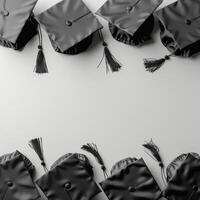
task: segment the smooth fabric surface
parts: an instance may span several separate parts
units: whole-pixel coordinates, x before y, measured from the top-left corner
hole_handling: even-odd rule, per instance
[[[138,29],[145,21],[155,10],[162,2],[162,0],[109,0],[95,13],[102,17],[110,23],[133,36],[134,34]]]
[[[185,160],[176,171],[175,175],[171,178],[167,186],[167,187],[163,193],[165,197],[169,200],[199,200],[200,198],[200,159],[198,159],[191,154],[188,154],[186,159]]]
[[[156,12],[159,19],[161,32],[161,39],[163,44],[167,47],[170,52],[183,56],[188,57],[193,55],[200,51],[199,45],[200,43],[199,37],[200,33],[200,0],[179,0]]]
[[[166,169],[167,181],[169,181],[176,173],[178,168],[183,164],[186,159],[188,155],[189,154],[182,154],[180,155],[176,158],[168,165]],[[200,158],[199,154],[195,153],[189,153],[195,157],[195,158],[200,159]]]
[[[17,152],[14,153],[6,156],[4,156],[2,160],[1,158],[0,169],[0,199],[3,200],[36,200],[40,198],[40,196],[30,175],[28,170],[30,169],[30,164],[28,160],[22,155]]]
[[[2,0],[0,3],[0,45],[18,50],[22,49],[35,34],[37,34],[37,24],[35,20],[33,18],[33,14],[32,12],[37,2],[37,0],[14,0],[16,1],[8,0]]]
[[[141,200],[139,199],[148,200],[155,200],[160,198],[161,193],[160,189],[158,185],[154,179],[151,173],[147,167],[143,159],[139,159],[126,167],[119,172],[106,179],[105,181],[101,182],[101,185],[103,190],[107,196],[109,200],[120,200],[124,199],[129,200]]]
[[[37,180],[37,183],[40,188],[44,193],[48,199],[49,200],[89,200],[99,193],[100,191],[99,187],[97,185],[94,181],[92,177],[85,168],[85,167],[79,160],[76,155],[73,154],[66,159],[64,159],[62,163],[61,163]]]
[[[151,40],[151,34],[153,30],[154,26],[154,18],[153,14],[145,20],[145,21],[138,29],[134,34],[135,35],[132,35],[123,30],[118,28],[119,27],[112,25],[114,24],[109,23],[109,29],[114,39],[115,39],[120,42],[130,45],[135,46],[140,45],[147,41]]]
[[[70,48],[74,46],[82,41],[87,38],[88,39],[95,32],[102,28],[102,26],[98,20],[88,8],[81,0],[63,0],[50,8],[36,17],[38,21],[47,32],[53,46],[56,51],[64,53]],[[89,45],[84,44],[85,48]],[[87,40],[87,44],[91,43]]]

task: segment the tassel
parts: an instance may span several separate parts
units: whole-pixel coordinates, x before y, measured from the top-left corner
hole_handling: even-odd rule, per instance
[[[44,54],[43,50],[42,41],[42,33],[40,25],[38,23],[38,34],[39,40],[38,51],[39,49],[36,62],[35,70],[34,71],[39,74],[46,73],[48,73],[48,70]]]
[[[39,45],[38,48],[39,49],[36,62],[35,71],[37,73],[48,73],[48,71],[45,58],[43,51],[43,49],[41,45]]]
[[[158,145],[157,147],[151,138],[150,142],[145,142],[147,143],[142,145],[142,146],[149,150],[153,156],[152,157],[149,153],[145,152],[156,161],[158,162],[161,169],[161,173],[162,179],[164,184],[166,185],[166,177],[164,169],[164,164],[161,157],[159,153],[159,150]]]
[[[155,59],[144,59],[144,63],[146,71],[152,72],[152,73],[159,69],[164,64],[166,60],[170,60],[170,57],[173,55],[171,54],[169,55],[167,55],[163,58],[157,60]]]
[[[82,146],[81,149],[90,153],[94,156],[97,161],[101,166],[101,168],[104,174],[105,179],[108,177],[107,170],[105,166],[104,162],[101,156],[98,151],[97,145],[93,143],[89,144],[91,143],[87,143],[87,144]]]
[[[46,166],[46,162],[45,164],[43,150],[42,138],[36,138],[34,139],[33,139],[29,141],[29,145],[36,153],[41,161],[41,165],[42,165],[46,173],[48,170]]]
[[[106,68],[106,72],[109,72],[111,70],[113,72],[117,72],[122,68],[122,64],[120,64],[120,63],[114,56],[111,52],[108,47],[108,44],[105,42],[102,31],[101,30],[97,33],[99,33],[99,37],[102,42],[102,44],[104,48],[103,56],[98,66],[98,68],[101,64],[104,58],[105,58]]]
[[[104,52],[106,64],[107,71],[109,71],[109,68],[112,72],[116,72],[119,71],[122,67],[121,65],[117,60],[112,54],[110,51],[106,42],[103,42],[104,50]]]

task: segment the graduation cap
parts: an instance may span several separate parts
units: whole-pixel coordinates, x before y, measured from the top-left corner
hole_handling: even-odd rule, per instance
[[[104,40],[101,30],[103,28],[98,20],[84,3],[82,0],[63,0],[56,4],[42,13],[35,17],[37,20],[46,31],[53,47],[56,52],[66,54],[75,55],[80,53],[86,51],[92,42],[92,39],[96,32],[98,33],[104,47],[104,57],[105,55],[107,70],[110,66],[111,71],[118,71],[121,67],[121,66],[114,57],[108,49],[107,44]]]
[[[41,197],[33,181],[34,166],[32,164],[29,159],[22,154],[18,151],[15,151],[15,152],[1,156],[0,159],[0,199],[3,200],[37,200]]]
[[[153,200],[159,200],[162,196],[161,191],[158,185],[147,166],[142,158],[141,159],[133,158],[127,158],[122,160],[118,162],[112,167],[111,172],[111,176],[108,175],[104,162],[97,148],[96,144],[92,143],[88,143],[80,148],[92,154],[96,158],[98,163],[100,164],[105,176],[105,180],[102,182],[100,184],[102,188],[109,200],[117,200],[121,199],[130,200],[144,199]]]
[[[112,171],[111,172],[112,175],[102,182],[100,184],[103,190],[107,196],[109,200],[126,199],[126,200],[141,199],[158,200],[161,196],[161,191],[159,187],[148,168],[142,158],[137,160],[128,158],[123,160],[118,163],[117,162],[118,170]],[[128,165],[124,165],[125,162]]]
[[[178,157],[171,163],[170,164],[167,169],[168,177],[169,182],[166,188],[163,192],[163,196],[167,198],[169,200],[184,200],[182,199],[199,200],[200,198],[200,171],[199,173],[200,165],[200,158],[198,154],[194,153],[189,153],[187,154],[183,154]]]
[[[191,57],[200,51],[200,34],[199,36],[200,28],[200,0],[179,0],[163,8],[156,12],[156,16],[158,17],[160,26],[160,32],[161,40],[164,46],[168,49],[170,53],[158,60],[154,59],[145,59],[144,62],[146,70],[150,72],[153,72],[160,68],[163,64],[173,56]]]
[[[62,200],[90,200],[99,193],[102,192],[96,183],[93,178],[93,172],[92,167],[89,162],[89,161],[85,155],[76,153],[75,154],[69,153],[61,157],[51,166],[50,170],[47,169],[44,160],[43,156],[43,152],[41,140],[36,138],[30,141],[30,145],[35,151],[39,157],[42,165],[45,169],[45,174],[36,181],[36,182],[42,191],[49,200],[55,200],[53,199]]]
[[[34,18],[33,13],[33,9],[38,1],[36,0],[2,0],[0,4],[0,45],[11,48],[15,50],[22,50],[27,43],[31,40],[33,36],[37,34],[37,22]]]
[[[151,39],[151,34],[153,30],[154,26],[154,18],[153,14],[156,9],[162,2],[162,0],[107,0],[103,6],[98,10],[96,14],[102,17],[109,22],[109,29],[112,35],[117,41],[134,46],[139,45]]]
[[[17,50],[22,50],[25,46],[34,36],[38,34],[39,38],[39,42],[38,49],[39,49],[36,63],[35,71],[38,73],[43,73],[48,71],[47,68],[45,59],[42,47],[42,37],[40,29],[36,20],[33,13],[33,10],[37,2],[37,0],[2,0],[0,3],[0,45]]]

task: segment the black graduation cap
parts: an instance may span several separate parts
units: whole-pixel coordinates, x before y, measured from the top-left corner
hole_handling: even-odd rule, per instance
[[[18,151],[15,151],[15,152],[1,156],[0,159],[0,199],[3,200],[37,200],[41,197],[33,181],[34,166],[32,164],[29,159],[22,154]]]
[[[135,46],[136,45],[140,45],[146,41],[151,39],[151,34],[153,30],[154,26],[154,18],[153,14],[156,9],[162,2],[162,0],[108,0],[97,12],[98,16],[99,15],[109,22],[109,28],[112,35],[116,40],[127,44]]]
[[[75,154],[69,153],[61,157],[52,165],[50,170],[47,169],[44,159],[42,142],[41,138],[37,138],[30,141],[30,145],[35,151],[39,157],[41,161],[41,163],[44,168],[46,173],[40,178],[36,182],[42,191],[49,200],[55,200],[53,199],[62,200],[90,200],[99,193],[102,192],[96,183],[93,178],[93,172],[92,167],[89,161],[85,155],[76,153]]]
[[[167,170],[169,175],[168,180],[169,180],[168,184],[166,188],[163,192],[163,196],[167,198],[169,200],[182,200],[186,199],[195,200],[199,200],[200,198],[200,158],[198,154],[190,153],[188,154],[184,154],[178,157],[168,166]]]
[[[80,148],[90,153],[95,157],[97,161],[101,166],[101,168],[104,173],[105,180],[102,182],[100,184],[103,190],[107,196],[109,200],[135,200],[140,199],[157,200],[162,197],[161,191],[158,185],[147,166],[142,158],[141,159],[133,158],[127,158],[122,160],[118,162],[112,167],[111,172],[111,176],[108,176],[106,168],[103,160],[97,148],[96,144],[92,143],[88,143]]]
[[[152,59],[145,59],[144,62],[147,71],[153,72],[160,68],[166,60],[170,60],[171,56],[175,56],[190,57],[199,52],[200,50],[200,34],[199,36],[200,28],[200,0],[179,0],[163,8],[156,12],[156,16],[158,17],[160,26],[160,32],[161,40],[164,46],[169,50],[170,54],[166,55],[165,57],[158,60]]]
[[[99,193],[100,193],[100,189],[99,188],[95,182],[92,177],[94,176],[89,173],[88,173],[91,169],[90,167],[89,169],[82,163],[86,161],[81,160],[81,162],[79,158],[76,154],[67,154],[67,156],[62,157],[59,161],[54,164],[50,171],[45,174],[40,178],[36,181],[41,190],[43,191],[46,197],[50,200],[56,199],[59,200],[89,200],[91,199]]]
[[[99,33],[99,36],[102,41],[102,43],[105,48],[104,54],[106,59],[106,65],[109,65],[112,71],[118,71],[121,66],[119,65],[117,61],[113,56],[108,49],[107,44],[104,40],[101,30],[103,28],[98,20],[91,11],[85,4],[82,0],[63,0],[56,4],[42,13],[35,17],[37,20],[46,31],[47,32],[52,45],[56,52],[73,55],[78,54],[88,49],[88,48],[92,42],[92,38],[96,32]]]
[[[34,19],[33,12],[32,12],[37,2],[37,0],[2,0],[0,3],[0,45],[11,48],[15,50],[19,50],[23,49],[26,44],[31,40],[33,36],[37,34],[37,21]]]
[[[148,168],[145,163],[143,159],[132,159],[128,158],[121,161],[117,163],[117,169],[119,170],[116,170],[116,166],[114,166],[115,171],[111,171],[112,175],[102,182],[100,184],[108,199],[113,200],[123,199],[130,200],[142,199],[155,200],[159,199],[161,196],[161,191],[159,187]]]

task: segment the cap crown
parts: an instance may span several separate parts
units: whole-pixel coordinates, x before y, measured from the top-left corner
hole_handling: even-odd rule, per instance
[[[53,45],[55,49],[59,48],[63,52],[91,35],[93,33],[102,28],[102,26],[98,20],[88,8],[81,0],[63,0],[36,17],[36,18],[41,24],[47,32]]]
[[[163,29],[169,33],[166,34],[169,34],[171,38],[175,41],[180,49],[182,49],[200,40],[200,1],[198,0],[180,0],[176,2],[175,2],[160,10],[156,13],[161,23]]]
[[[162,0],[108,0],[97,12],[97,14],[101,16],[110,23],[114,25],[132,35],[133,35],[144,22],[155,10],[162,2]]]

